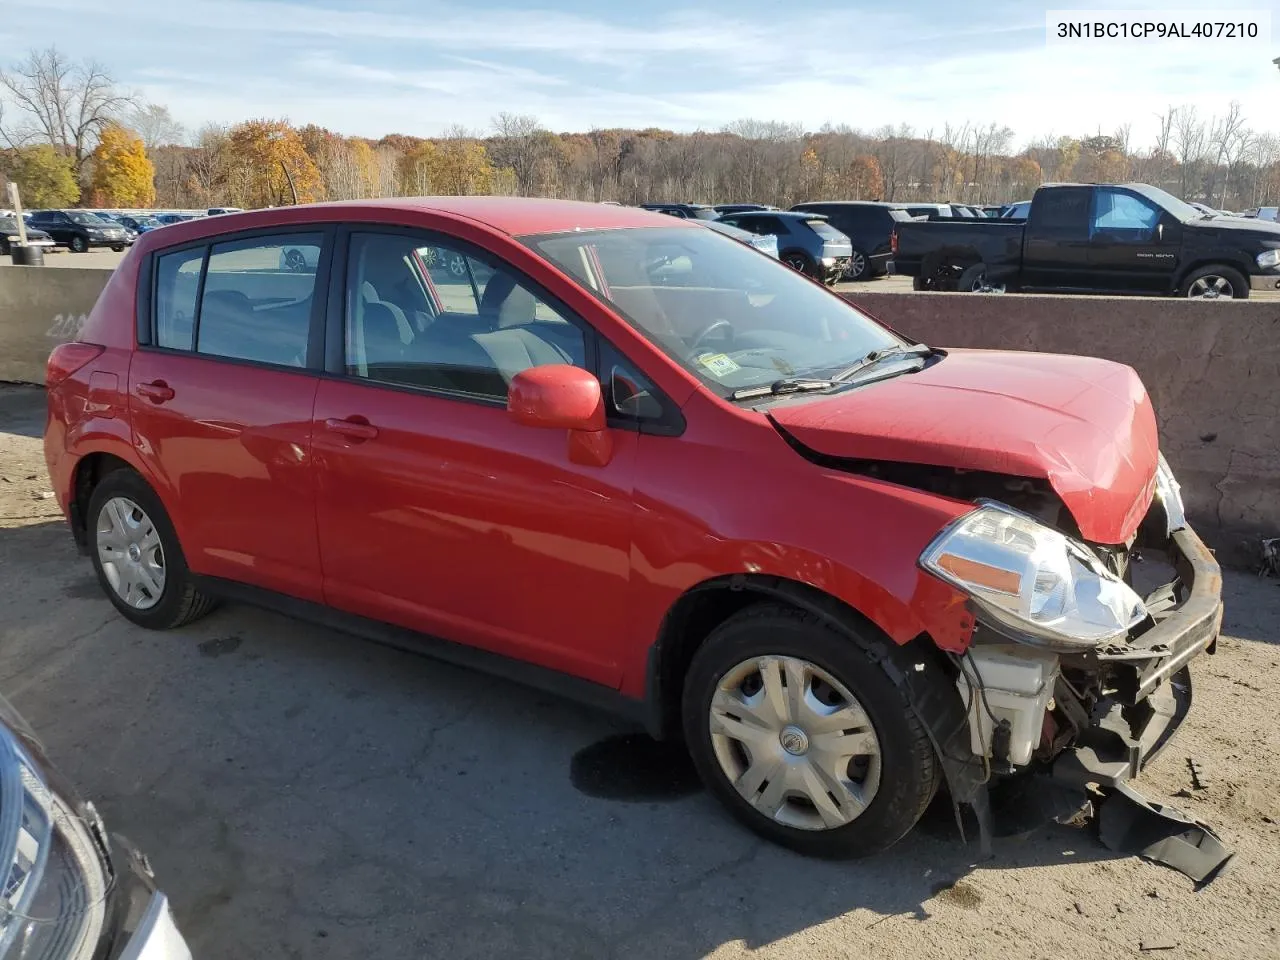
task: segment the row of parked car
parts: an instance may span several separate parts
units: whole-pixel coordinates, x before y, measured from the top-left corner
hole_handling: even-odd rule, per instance
[[[688,203],[645,203],[640,207],[685,219],[698,220],[724,233],[726,227],[746,232],[737,239],[768,238],[773,254],[804,274],[832,284],[840,280],[859,281],[886,275],[892,255],[891,238],[895,224],[912,219],[983,219],[1001,215],[1003,208],[952,203],[896,203],[876,201],[817,201],[797,204],[788,210],[757,203],[730,203],[715,205]]]
[[[96,247],[105,247],[119,252],[131,245],[139,235],[161,227],[206,216],[237,212],[240,208],[221,207],[200,211],[119,211],[76,209],[43,209],[24,212],[23,217],[28,246],[49,248],[58,246],[80,254]],[[0,255],[10,255],[13,246],[21,242],[15,211],[0,211]]]

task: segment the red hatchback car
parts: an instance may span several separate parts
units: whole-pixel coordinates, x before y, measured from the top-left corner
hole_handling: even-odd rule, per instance
[[[111,601],[133,623],[163,630],[193,621],[223,597],[265,603],[350,630],[509,673],[630,712],[657,737],[683,737],[707,787],[753,830],[807,854],[852,856],[887,847],[910,830],[943,781],[954,799],[982,809],[989,778],[1041,772],[1105,786],[1136,775],[1182,720],[1191,698],[1187,662],[1214,644],[1221,618],[1219,569],[1184,520],[1178,486],[1159,453],[1149,396],[1131,368],[1084,357],[933,349],[901,336],[777,261],[704,228],[632,208],[534,199],[441,198],[314,205],[193,221],[143,235],[111,279],[76,341],[49,357],[46,455],[57,498]],[[1178,579],[1143,598],[1129,570],[1139,545],[1168,552]]]

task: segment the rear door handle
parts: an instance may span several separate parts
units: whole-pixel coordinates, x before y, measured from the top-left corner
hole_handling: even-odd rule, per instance
[[[176,393],[163,379],[148,383],[141,383],[136,386],[135,391],[138,395],[156,404],[161,404],[173,399]]]
[[[374,439],[378,436],[378,429],[362,419],[351,418],[347,419],[329,418],[324,421],[325,429],[339,434],[353,441],[362,441]]]

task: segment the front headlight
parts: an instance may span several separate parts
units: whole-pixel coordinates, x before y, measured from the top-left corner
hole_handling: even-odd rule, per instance
[[[1156,475],[1156,495],[1164,508],[1167,520],[1167,535],[1171,533],[1186,526],[1185,510],[1180,491],[1180,486],[1174,477],[1163,455],[1160,453]]]
[[[985,503],[947,529],[921,554],[920,563],[926,570],[969,594],[991,624],[1021,642],[1068,652],[1086,650],[1124,634],[1148,615],[1142,599],[1126,584],[1111,573],[1088,547],[1033,519],[1000,504]]]
[[[50,788],[31,756],[7,730],[0,729],[0,956],[52,958],[59,960],[88,960],[98,952],[106,911],[105,901],[112,880],[90,826],[79,817],[69,802]]]
[[[1258,254],[1255,259],[1258,266],[1262,269],[1269,269],[1280,265],[1280,249],[1271,249]]]

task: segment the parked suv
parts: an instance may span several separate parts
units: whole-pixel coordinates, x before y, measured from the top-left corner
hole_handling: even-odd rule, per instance
[[[719,214],[715,208],[704,204],[684,203],[647,203],[640,205],[641,209],[657,212],[683,219],[696,219],[713,220],[718,218]]]
[[[93,247],[109,247],[118,252],[123,250],[133,242],[124,226],[85,211],[40,210],[32,213],[30,220],[32,226],[49,234],[57,245],[66,247],[73,252],[82,253]]]
[[[864,280],[887,274],[892,255],[890,242],[894,224],[911,217],[904,209],[894,204],[868,201],[820,201],[799,203],[791,210],[824,215],[831,225],[849,238],[851,245],[851,253],[845,279],[852,281]]]
[[[799,272],[827,284],[835,284],[849,268],[852,249],[849,238],[829,224],[825,216],[806,212],[778,211],[751,212],[722,215],[720,222],[761,235],[776,235],[780,260]]]
[[[500,197],[452,197],[305,205],[185,223],[143,235],[109,281],[76,340],[50,355],[45,450],[53,491],[111,604],[143,628],[175,628],[206,614],[221,598],[240,598],[570,692],[638,718],[656,738],[681,736],[712,794],[761,836],[813,855],[860,855],[889,846],[912,828],[944,780],[954,801],[983,806],[988,778],[1041,772],[1106,787],[1135,775],[1181,721],[1191,700],[1187,662],[1213,644],[1222,616],[1215,558],[1186,524],[1177,485],[1159,453],[1153,406],[1133,369],[1090,357],[937,349],[903,338],[797,272],[697,225],[623,206]],[[1130,563],[1161,549],[1175,559],[1179,580],[1143,599],[1128,585]],[[315,269],[279,270],[285,249],[300,249]],[[463,276],[426,265],[436,263],[464,260]]]

